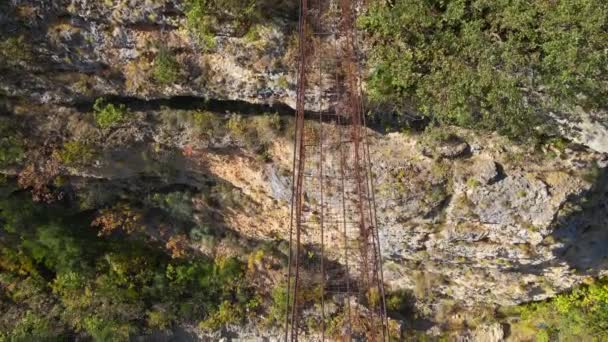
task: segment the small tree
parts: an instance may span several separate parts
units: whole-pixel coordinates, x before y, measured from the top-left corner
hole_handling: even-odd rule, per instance
[[[162,85],[167,85],[175,83],[178,79],[180,75],[180,66],[175,58],[167,48],[162,47],[156,57],[154,61],[153,76],[158,83]]]
[[[107,129],[120,123],[124,122],[127,118],[129,113],[128,112],[125,105],[121,104],[119,105],[115,105],[111,103],[107,103],[104,99],[100,98],[96,100],[96,101],[93,107],[95,120],[98,126],[102,129]]]
[[[119,204],[107,209],[102,209],[96,219],[90,224],[94,227],[99,228],[99,236],[109,235],[118,230],[121,230],[129,234],[131,234],[143,230],[143,215],[139,212],[135,210],[128,204]]]
[[[58,153],[59,158],[65,165],[72,166],[82,166],[90,163],[93,159],[95,155],[95,151],[89,146],[81,142],[77,141],[73,141],[64,143],[63,147]]]

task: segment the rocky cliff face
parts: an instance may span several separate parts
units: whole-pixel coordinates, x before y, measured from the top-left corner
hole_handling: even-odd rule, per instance
[[[0,15],[0,26],[7,37],[23,37],[14,47],[23,53],[6,56],[5,62],[13,65],[12,72],[2,75],[0,82],[5,93],[10,96],[22,96],[40,103],[70,103],[110,95],[147,98],[167,98],[173,96],[194,96],[215,99],[243,100],[254,103],[293,102],[291,67],[293,63],[295,42],[289,34],[293,26],[288,13],[263,24],[257,24],[244,32],[235,31],[227,24],[218,28],[213,47],[203,47],[187,28],[184,12],[187,2],[170,0],[150,1],[78,1],[53,1],[42,4],[36,1],[15,1],[5,5],[6,11]],[[154,79],[154,71],[160,62],[157,58],[161,50],[166,50],[180,64],[174,81],[167,85]]]
[[[81,0],[44,2],[22,0],[5,3],[0,22],[4,46],[0,89],[9,102],[8,109],[22,123],[31,140],[29,159],[48,160],[52,156],[36,146],[59,146],[65,141],[83,141],[101,150],[88,165],[58,165],[53,175],[69,179],[68,185],[91,196],[92,203],[111,192],[127,189],[144,191],[152,179],[167,188],[184,186],[197,193],[207,189],[210,180],[225,187],[219,197],[234,204],[220,213],[206,204],[202,194],[190,199],[197,220],[213,220],[245,237],[258,240],[285,239],[289,212],[291,154],[288,117],[282,118],[282,128],[269,122],[269,115],[244,117],[220,111],[202,123],[199,111],[141,106],[133,109],[129,121],[106,131],[94,126],[88,103],[101,96],[153,99],[186,96],[264,104],[281,103],[293,106],[293,47],[288,16],[258,27],[253,35],[219,34],[215,48],[203,51],[185,28],[184,5],[179,1],[91,1]],[[418,134],[370,132],[373,169],[375,175],[385,277],[391,289],[411,289],[416,295],[418,309],[429,315],[444,311],[452,321],[465,318],[450,316],[455,305],[467,307],[510,305],[547,298],[580,282],[586,277],[608,274],[606,203],[608,194],[605,156],[579,145],[558,146],[546,145],[542,151],[514,144],[498,136],[451,129],[447,137],[431,138]],[[180,65],[178,81],[167,86],[154,78],[154,71],[161,49],[168,49]],[[22,172],[26,161],[3,170],[7,175]],[[605,144],[595,142],[591,147],[604,152]],[[485,327],[493,337],[497,327]],[[193,246],[204,251],[204,244]],[[241,122],[232,126],[225,121]]]
[[[297,56],[297,39],[294,34],[297,1],[285,0],[263,8],[269,18],[260,23],[250,23],[243,28],[230,21],[217,23],[213,31],[213,44],[203,44],[197,34],[189,30],[185,13],[188,2],[176,0],[136,1],[116,0],[103,2],[83,0],[58,0],[44,3],[28,0],[7,0],[0,16],[0,26],[8,54],[3,56],[5,65],[11,65],[0,77],[0,88],[6,95],[24,97],[39,103],[71,104],[90,101],[101,96],[135,97],[149,99],[191,96],[209,99],[243,100],[250,103],[295,105],[294,73]],[[561,122],[565,133],[575,140],[601,153],[608,153],[608,129],[604,119],[605,113],[580,113],[581,122]],[[162,52],[168,52],[179,65],[173,72],[173,82],[164,82],[155,77]]]

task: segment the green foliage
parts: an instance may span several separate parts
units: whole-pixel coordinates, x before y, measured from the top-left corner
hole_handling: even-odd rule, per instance
[[[106,129],[110,128],[127,120],[129,114],[127,109],[125,105],[121,104],[117,105],[110,103],[106,103],[105,99],[99,98],[95,101],[93,108],[95,120],[98,126],[102,129]]]
[[[218,310],[212,314],[205,320],[200,322],[199,327],[204,330],[210,331],[214,331],[219,329],[224,326],[229,325],[233,325],[239,323],[244,318],[243,308],[239,306],[235,305],[228,301],[223,301]]]
[[[498,0],[448,1],[426,0],[398,0],[390,2],[376,1],[358,23],[369,33],[374,44],[371,56],[372,73],[369,82],[369,95],[374,102],[398,104],[398,111],[413,109],[440,122],[495,130],[513,137],[523,137],[545,121],[544,114],[551,108],[578,105],[588,108],[600,108],[608,91],[608,55],[604,52],[608,42],[606,31],[608,16],[608,3],[602,0],[526,1]]]
[[[453,128],[441,125],[432,124],[426,127],[420,140],[419,144],[428,150],[434,157],[439,157],[439,147],[449,145],[458,145],[464,141],[456,134],[454,132]]]
[[[13,36],[0,41],[0,61],[0,65],[5,61],[10,63],[11,62],[28,61],[32,59],[31,47],[25,40],[25,36],[19,36],[17,37]]]
[[[429,125],[425,130],[421,140],[421,144],[430,147],[440,144],[444,144],[460,140],[460,139],[450,128],[445,126]]]
[[[281,285],[283,286],[278,286],[273,289],[271,294],[272,298],[272,303],[269,311],[268,318],[268,322],[272,324],[281,324],[283,321],[288,309],[287,306],[287,288],[286,284]],[[293,298],[290,298],[291,302],[293,302]]]
[[[22,142],[13,124],[7,120],[0,118],[0,166],[6,166],[20,161],[23,159],[25,150]]]
[[[240,115],[235,114],[230,117],[226,125],[231,135],[236,138],[240,138],[244,136],[246,134],[247,130],[247,125],[245,119]]]
[[[180,66],[175,58],[167,48],[161,48],[158,53],[154,61],[154,65],[152,73],[154,78],[159,84],[163,85],[167,85],[174,84],[178,79],[180,75]]]
[[[24,316],[15,323],[11,330],[4,332],[0,332],[0,342],[17,342],[40,341],[55,341],[63,339],[61,335],[56,332],[48,318],[32,311],[27,311]]]
[[[186,0],[185,12],[187,28],[198,41],[203,49],[214,49],[217,45],[216,32],[221,29],[232,29],[239,36],[246,35],[246,42],[258,41],[260,29],[255,27],[270,18],[285,17],[293,20],[297,9],[297,2],[290,0]]]
[[[201,133],[207,135],[205,136],[210,137],[217,133],[222,127],[222,122],[218,115],[211,112],[205,111],[200,111],[193,114],[193,124],[196,130]]]
[[[170,328],[171,324],[175,320],[175,316],[167,310],[163,309],[156,309],[148,312],[147,325],[154,329],[158,329],[163,330]]]
[[[65,165],[72,166],[83,166],[89,164],[94,159],[95,155],[95,150],[91,147],[83,142],[77,141],[72,141],[64,143],[62,150],[58,151],[58,155],[60,159]]]
[[[281,75],[277,81],[277,84],[279,88],[284,89],[289,89],[289,83],[286,76],[284,75]]]
[[[601,168],[596,164],[598,163],[593,163],[593,165],[588,169],[584,171],[583,172],[581,178],[587,182],[593,184],[594,184],[599,181],[602,175],[602,168]]]
[[[576,340],[587,341],[603,341],[608,339],[608,279],[603,279],[586,286],[577,287],[572,292],[559,295],[550,301],[529,304],[517,309],[521,319],[513,328],[513,333],[533,335],[539,341],[557,340],[562,341],[572,341]]]
[[[391,314],[393,316],[404,317],[408,317],[414,312],[414,308],[415,298],[411,292],[406,290],[399,290],[386,294],[386,301],[387,309]]]
[[[280,116],[276,113],[264,113],[266,114],[246,118],[240,115],[232,114],[226,124],[226,128],[233,138],[245,144],[249,147],[258,151],[263,159],[267,158],[267,148],[276,138],[282,127]]]
[[[187,221],[191,219],[193,211],[192,196],[189,192],[173,192],[168,194],[156,193],[148,197],[146,201],[148,206],[161,208],[168,216]]]
[[[187,27],[204,49],[215,49],[216,43],[213,31],[213,26],[217,25],[215,17],[209,13],[207,5],[207,0],[188,0],[186,3],[186,13],[185,11]]]
[[[8,331],[0,339],[11,341],[20,336],[30,340],[44,340],[43,336],[59,336],[64,333],[74,332],[88,335],[96,341],[127,341],[135,335],[140,335],[151,329],[165,329],[177,321],[189,323],[208,321],[210,325],[225,324],[238,312],[245,313],[249,307],[254,294],[245,282],[245,264],[233,258],[174,260],[160,247],[138,238],[136,233],[127,240],[119,234],[101,237],[89,227],[94,217],[88,212],[81,212],[74,208],[33,203],[27,195],[15,194],[0,200],[0,286],[4,291],[0,296],[10,298],[10,302],[0,307],[0,331]],[[35,312],[45,311],[45,317],[31,317],[26,313],[21,313],[20,324],[16,325],[3,312],[12,305],[16,308],[36,308]],[[158,201],[163,205],[173,201],[171,195]]]
[[[126,342],[130,340],[129,335],[134,332],[132,327],[127,324],[122,324],[112,321],[105,320],[93,315],[84,319],[84,330],[92,337],[94,341],[106,342],[117,341],[122,341]]]

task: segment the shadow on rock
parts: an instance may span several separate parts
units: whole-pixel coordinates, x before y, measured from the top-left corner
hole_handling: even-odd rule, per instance
[[[551,236],[562,246],[552,250],[558,261],[567,263],[569,267],[584,275],[598,276],[601,271],[608,269],[608,170],[604,168],[594,167],[587,176],[593,183],[592,189],[569,201],[574,204],[572,212],[555,220],[556,228]]]

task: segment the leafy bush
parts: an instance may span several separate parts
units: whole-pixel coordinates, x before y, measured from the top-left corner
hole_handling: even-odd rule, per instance
[[[572,341],[576,340],[587,341],[603,341],[608,339],[608,279],[593,282],[588,285],[575,288],[572,292],[559,295],[550,301],[529,304],[519,308],[515,309],[521,320],[513,328],[513,333],[524,338],[535,337],[539,340],[547,340]]]
[[[0,42],[0,58],[1,56],[0,63],[1,65],[3,61],[10,62],[28,61],[32,59],[31,47],[25,40],[24,36],[17,37],[10,37]]]
[[[102,129],[106,129],[110,128],[127,120],[129,114],[127,110],[125,105],[121,104],[119,105],[115,105],[111,103],[107,103],[104,99],[100,98],[95,101],[93,108],[95,120],[98,126]]]
[[[239,323],[244,317],[243,308],[232,303],[228,301],[223,301],[218,310],[210,315],[206,320],[200,322],[199,327],[204,330],[210,331],[214,331],[219,329],[224,326],[229,325],[233,325]]]
[[[193,114],[193,123],[196,130],[205,135],[209,137],[213,135],[221,128],[222,122],[218,115],[211,112],[205,111],[200,111]]]
[[[271,295],[272,297],[272,303],[269,311],[268,318],[268,322],[271,324],[276,324],[280,325],[282,323],[287,312],[287,287],[285,283],[283,285],[275,287],[272,291]],[[293,302],[293,298],[290,298],[290,301]]]
[[[7,118],[0,117],[0,166],[6,166],[18,162],[23,159],[24,153],[24,147],[14,123]]]
[[[167,48],[161,48],[158,53],[154,61],[153,74],[154,79],[161,85],[167,85],[175,83],[178,79],[180,75],[180,66],[175,58]]]
[[[119,203],[110,208],[107,208],[100,210],[96,218],[92,221],[91,226],[97,228],[100,236],[106,235],[110,235],[119,230],[128,234],[132,234],[144,230],[143,220],[143,216],[141,212],[130,205],[125,203]]]
[[[237,35],[247,35],[246,40],[251,41],[255,39],[257,35],[257,29],[254,25],[262,23],[269,18],[283,17],[287,19],[295,19],[298,2],[291,0],[187,0],[185,8],[186,24],[189,30],[204,49],[214,49],[217,43],[215,37],[216,31],[221,30],[232,29]]]
[[[255,297],[245,281],[245,265],[234,258],[220,258],[213,260],[196,257],[186,260],[174,260],[159,246],[132,235],[129,239],[115,235],[97,236],[94,230],[87,228],[93,218],[89,212],[80,212],[75,208],[34,204],[29,197],[17,193],[0,200],[0,287],[4,289],[2,300],[7,296],[11,300],[0,307],[0,339],[14,340],[15,336],[30,340],[58,337],[65,333],[87,335],[98,341],[126,341],[150,328],[166,328],[177,321],[188,322],[207,321],[210,327],[225,324],[244,315]],[[26,316],[16,325],[5,312],[15,308],[27,307],[38,308],[46,313],[44,317]]]
[[[233,137],[238,139],[244,137],[247,132],[247,124],[245,119],[240,115],[235,114],[231,115],[226,125],[230,133]]]
[[[171,325],[175,318],[171,313],[164,309],[156,309],[148,312],[148,316],[147,323],[151,328],[163,330],[168,329]]]
[[[35,313],[31,311],[27,311],[23,317],[17,321],[10,331],[0,332],[0,342],[33,341],[42,341],[61,340],[66,337],[63,337],[56,332],[48,318]]]
[[[186,221],[191,220],[193,211],[192,196],[189,192],[173,192],[165,194],[161,193],[156,193],[150,196],[146,200],[148,206],[158,207],[169,216]]]
[[[277,81],[277,86],[282,89],[286,89],[285,90],[289,89],[289,83],[286,76],[285,75],[281,75]]]
[[[496,130],[513,137],[523,137],[545,121],[544,114],[550,109],[563,106],[581,105],[591,109],[603,106],[603,99],[608,93],[608,55],[604,52],[608,42],[606,31],[608,16],[608,3],[602,0],[562,1],[461,0],[447,1],[425,0],[398,0],[389,2],[378,1],[371,6],[367,14],[360,19],[360,24],[370,35],[374,44],[371,56],[372,73],[369,82],[370,98],[379,103],[398,103],[400,112],[411,109],[441,122]]]
[[[93,148],[79,141],[72,141],[64,143],[62,150],[58,151],[58,155],[61,160],[65,165],[72,166],[81,166],[89,164],[95,156],[95,152]]]
[[[23,159],[24,153],[24,149],[19,139],[15,136],[4,136],[0,138],[0,166],[4,166],[12,164],[18,162]]]
[[[415,312],[414,304],[415,302],[415,298],[411,292],[406,290],[399,290],[387,294],[386,299],[386,303],[388,311],[390,312],[392,316],[408,317]]]

